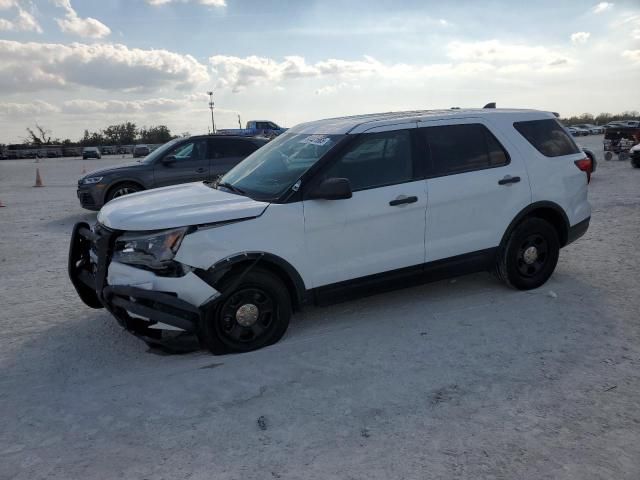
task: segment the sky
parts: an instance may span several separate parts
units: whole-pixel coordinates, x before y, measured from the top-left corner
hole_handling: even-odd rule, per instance
[[[139,126],[166,125],[175,133],[207,133],[211,121],[206,91],[214,91],[216,127],[235,128],[240,120],[267,119],[288,127],[304,121],[344,115],[389,111],[459,107],[480,107],[495,100],[499,107],[520,107],[555,111],[563,115],[640,110],[640,0],[605,2],[573,0],[503,1],[349,0],[0,0],[0,143],[23,142],[27,128],[39,123],[58,138],[80,139],[84,129],[99,130],[111,124],[133,121]]]

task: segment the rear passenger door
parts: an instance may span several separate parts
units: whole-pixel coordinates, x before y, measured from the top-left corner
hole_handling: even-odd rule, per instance
[[[211,180],[214,180],[228,172],[232,168],[249,155],[259,148],[249,139],[245,140],[234,138],[230,138],[219,137],[208,139],[209,164]]]
[[[521,210],[531,203],[531,193],[526,168],[517,151],[508,144],[507,138],[494,129],[490,129],[483,119],[469,118],[454,121],[418,122],[418,130],[422,138],[428,165],[427,178],[427,187],[429,194],[429,207],[427,211],[426,246],[427,262],[497,247],[508,225]]]

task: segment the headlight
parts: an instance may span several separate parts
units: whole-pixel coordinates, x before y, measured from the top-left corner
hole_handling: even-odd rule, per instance
[[[132,265],[138,265],[157,270],[161,270],[168,266],[177,252],[183,238],[189,227],[174,229],[156,232],[132,232],[123,234],[116,240],[114,251],[113,260],[119,262]]]
[[[84,179],[83,179],[82,183],[86,185],[87,184],[93,184],[97,183],[101,181],[103,177],[89,177]]]

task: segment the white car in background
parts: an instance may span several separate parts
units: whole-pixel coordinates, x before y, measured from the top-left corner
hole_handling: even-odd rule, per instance
[[[551,113],[529,110],[475,109],[374,114],[317,121],[295,126],[249,156],[215,183],[200,182],[166,187],[117,198],[104,206],[93,229],[86,223],[76,223],[70,244],[69,275],[81,299],[92,308],[107,308],[126,329],[155,342],[169,329],[193,332],[215,354],[254,350],[277,342],[287,329],[292,312],[307,303],[323,303],[413,282],[430,281],[477,271],[493,271],[511,287],[526,290],[542,286],[554,272],[561,249],[587,232],[591,213],[586,191],[593,165]]]

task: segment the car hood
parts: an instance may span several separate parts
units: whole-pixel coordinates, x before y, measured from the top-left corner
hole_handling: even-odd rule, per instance
[[[228,221],[244,218],[256,217],[262,214],[269,204],[238,195],[211,188],[202,182],[198,182],[160,188],[136,193],[114,199],[105,205],[98,214],[98,221],[107,227],[118,230],[136,231],[155,230]]]
[[[139,168],[144,165],[139,162],[130,162],[122,164],[110,166],[92,171],[84,176],[83,178],[95,177],[102,174],[102,175],[116,171],[135,168]]]

